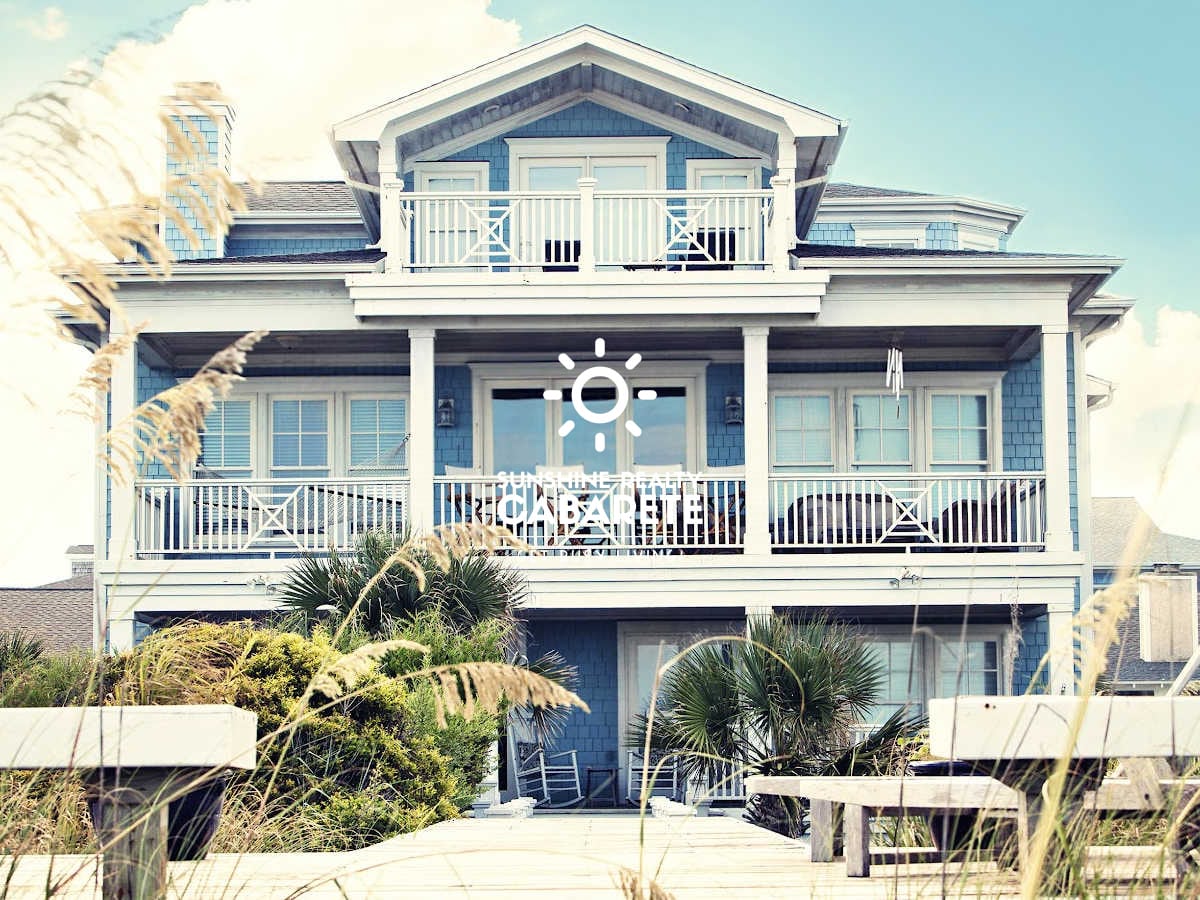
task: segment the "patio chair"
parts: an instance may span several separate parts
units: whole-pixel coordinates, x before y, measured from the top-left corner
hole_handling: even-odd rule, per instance
[[[1040,502],[1042,482],[1023,480],[1019,482],[1003,482],[988,500],[961,499],[951,502],[938,517],[937,532],[940,543],[966,545],[981,550],[999,551],[1017,549],[1015,542],[1022,538],[1021,522],[1040,520],[1041,510],[1030,510],[1027,505]],[[1032,539],[1034,529],[1027,525],[1024,537]]]
[[[582,801],[583,797],[578,773],[577,754],[575,750],[548,752],[538,742],[517,742],[516,753],[516,773],[517,794],[522,797],[532,797],[538,801],[538,805],[550,808],[560,808],[572,806]]]
[[[631,805],[639,805],[644,790],[643,779],[643,769],[648,768],[646,783],[650,786],[646,797],[660,796],[679,801],[682,787],[677,757],[673,755],[668,756],[664,751],[651,751],[648,766],[644,765],[645,756],[641,750],[630,749],[627,758],[627,802]]]

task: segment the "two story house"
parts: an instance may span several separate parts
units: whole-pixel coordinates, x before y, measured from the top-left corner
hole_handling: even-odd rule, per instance
[[[645,706],[657,658],[697,634],[742,631],[746,617],[770,611],[830,615],[863,628],[888,675],[879,715],[941,695],[1023,691],[1053,648],[1041,682],[1056,693],[1072,691],[1070,618],[1090,589],[1085,346],[1121,318],[1129,304],[1097,293],[1121,263],[1115,258],[1006,250],[1022,210],[981,200],[837,183],[831,177],[847,123],[586,25],[335,124],[331,133],[345,181],[268,183],[224,237],[206,233],[200,249],[167,232],[182,260],[165,283],[124,264],[115,273],[132,320],[151,323],[112,385],[115,418],[173,383],[245,331],[269,328],[241,383],[209,418],[200,470],[184,485],[152,469],[131,486],[107,485],[97,525],[100,618],[107,647],[127,647],[156,624],[190,616],[246,616],[275,607],[274,588],[297,555],[348,547],[361,531],[479,521],[508,525],[537,552],[506,557],[527,576],[529,655],[557,649],[577,668],[591,715],[575,714],[562,739],[588,765],[623,766],[626,725]],[[228,166],[235,115],[223,106],[214,122],[196,113],[212,162]]]

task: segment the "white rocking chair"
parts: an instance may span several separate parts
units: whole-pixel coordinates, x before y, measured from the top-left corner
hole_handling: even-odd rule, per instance
[[[577,752],[573,750],[549,753],[537,742],[517,742],[516,774],[517,792],[520,797],[532,797],[538,801],[538,805],[550,808],[561,808],[575,805],[583,799],[578,772]]]
[[[677,757],[673,755],[663,761],[666,755],[661,751],[651,751],[646,782],[649,786],[647,798],[657,796],[666,797],[672,800],[680,801],[680,776]],[[627,801],[632,805],[640,805],[643,785],[644,754],[639,750],[629,750],[627,766]]]

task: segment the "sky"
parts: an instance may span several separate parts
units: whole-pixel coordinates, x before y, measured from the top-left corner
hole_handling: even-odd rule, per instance
[[[219,80],[238,108],[237,160],[257,177],[339,177],[325,134],[330,123],[454,72],[586,21],[670,54],[850,121],[849,132],[834,171],[835,180],[984,198],[1028,209],[1009,248],[1113,255],[1128,261],[1106,289],[1136,298],[1136,312],[1116,334],[1096,344],[1087,357],[1089,371],[1118,383],[1113,403],[1092,421],[1095,493],[1137,495],[1165,528],[1200,537],[1200,486],[1182,462],[1200,453],[1200,423],[1193,414],[1200,374],[1200,229],[1196,228],[1200,186],[1194,160],[1200,137],[1192,36],[1200,29],[1200,2],[943,2],[742,2],[731,18],[729,4],[609,1],[591,6],[542,0],[441,0],[436,4],[391,0],[213,0],[190,5],[156,0],[40,3],[0,0],[0,110],[84,59],[138,73],[128,122],[136,123],[175,80]],[[90,433],[88,424],[57,413],[83,355],[61,351],[40,357],[20,336],[0,335],[0,410],[9,433],[35,437],[0,445],[0,471],[38,473],[9,491],[30,515],[0,525],[0,583],[34,583],[63,574],[65,545],[90,540]]]

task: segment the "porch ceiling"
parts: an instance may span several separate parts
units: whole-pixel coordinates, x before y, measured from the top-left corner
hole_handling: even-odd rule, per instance
[[[604,337],[610,355],[624,357],[636,352],[651,358],[702,358],[713,352],[725,356],[741,354],[742,336],[739,328],[619,330],[565,327],[551,330],[523,331],[478,328],[437,331],[437,355],[482,362],[505,359],[556,358],[560,352],[589,354],[595,337]],[[773,353],[815,358],[881,359],[889,346],[902,346],[909,360],[962,358],[1004,360],[1024,341],[1024,329],[991,327],[906,329],[797,327],[772,329],[768,346]],[[357,331],[283,332],[269,334],[250,356],[247,368],[300,367],[306,365],[379,365],[404,363],[408,353],[407,331],[370,328]],[[216,351],[234,341],[239,333],[161,333],[145,340],[163,363],[185,369],[197,367]]]

